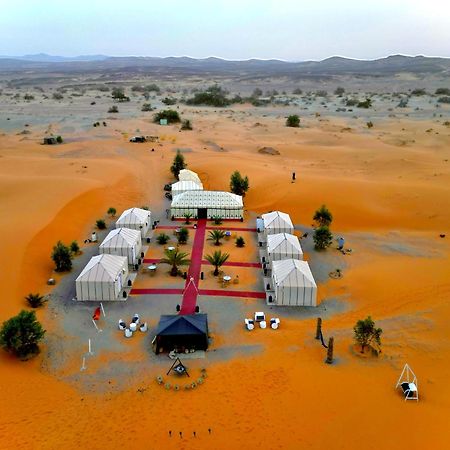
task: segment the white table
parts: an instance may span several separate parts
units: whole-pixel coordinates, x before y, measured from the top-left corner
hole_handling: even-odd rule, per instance
[[[231,276],[223,276],[223,281],[227,282],[231,281]]]
[[[166,249],[169,251],[174,251],[175,249],[175,247],[171,246]]]
[[[147,270],[154,271],[155,271],[157,267],[156,265],[151,265],[147,267],[149,269]]]

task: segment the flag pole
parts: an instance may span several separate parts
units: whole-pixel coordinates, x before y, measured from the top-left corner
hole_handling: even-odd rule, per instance
[[[106,317],[105,311],[102,303],[100,303],[101,310],[103,314],[103,317]]]
[[[85,359],[84,355],[82,358],[82,365],[80,369],[80,371],[82,371],[86,370]]]
[[[94,319],[92,319],[92,321],[94,325],[95,329],[96,327],[97,332],[102,332],[102,330],[98,328],[98,327]]]
[[[91,350],[91,340],[89,337],[88,342],[88,353],[89,355],[93,355],[93,352]]]

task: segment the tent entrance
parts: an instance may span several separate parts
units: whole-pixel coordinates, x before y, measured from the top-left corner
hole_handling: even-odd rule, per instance
[[[198,208],[198,212],[197,217],[199,219],[207,219],[207,208]]]

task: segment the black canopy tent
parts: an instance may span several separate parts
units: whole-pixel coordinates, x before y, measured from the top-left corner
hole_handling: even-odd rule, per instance
[[[184,351],[185,349],[206,350],[208,347],[208,329],[207,314],[194,314],[190,315],[161,315],[156,334],[155,349],[155,353],[158,354],[162,351],[170,351],[174,349],[178,351]]]

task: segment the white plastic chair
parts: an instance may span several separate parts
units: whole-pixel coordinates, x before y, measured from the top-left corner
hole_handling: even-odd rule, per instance
[[[279,326],[278,323],[274,322],[272,323],[271,324],[271,328],[275,330],[276,328],[277,330]]]
[[[263,320],[259,322],[260,328],[265,329],[267,326],[267,324],[265,320]]]
[[[135,332],[137,329],[137,324],[133,322],[131,324],[130,322],[130,327],[129,327],[131,332]]]
[[[250,323],[246,325],[247,329],[247,330],[252,331],[254,328],[254,324]]]
[[[263,312],[255,312],[254,318],[255,322],[258,322],[265,321],[265,313]]]
[[[133,324],[134,323],[139,324],[140,320],[140,318],[139,314],[135,313],[132,319]]]
[[[250,331],[254,329],[254,321],[251,319],[247,319],[247,317],[244,321],[247,329],[248,330]]]
[[[146,322],[142,324],[141,324],[139,328],[140,331],[144,333],[147,332],[148,328],[147,322]]]
[[[124,331],[124,336],[127,338],[131,338],[133,334],[133,333],[130,329],[126,328]]]
[[[118,329],[122,331],[124,331],[126,328],[126,324],[121,318],[118,323]]]
[[[270,321],[270,325],[272,329],[278,329],[280,324],[280,319],[278,318],[271,318]]]

